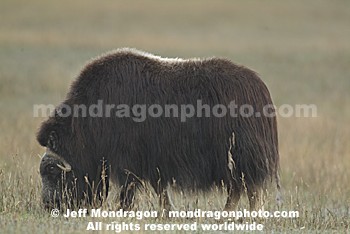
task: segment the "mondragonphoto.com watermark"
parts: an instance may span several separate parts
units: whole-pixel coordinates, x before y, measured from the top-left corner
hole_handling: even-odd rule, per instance
[[[299,218],[299,211],[274,211],[272,212],[263,210],[251,211],[246,209],[234,211],[214,211],[197,209],[193,210],[180,210],[165,212],[160,212],[152,210],[133,210],[129,211],[121,209],[117,210],[104,210],[100,209],[82,209],[74,210],[66,209],[64,213],[60,215],[60,210],[56,209],[51,209],[51,217],[56,218],[62,216],[69,219],[86,218],[91,218],[95,220],[87,222],[85,231],[112,231],[118,233],[126,231],[188,231],[203,231],[207,232],[220,231],[263,231],[265,225],[253,220],[258,219],[288,218],[291,219]],[[167,223],[155,222],[157,219],[166,217]],[[248,221],[238,221],[245,218]],[[201,223],[201,220],[207,220]]]
[[[196,117],[199,118],[204,117],[208,118],[213,117],[218,118],[222,118],[226,116],[234,117],[243,117],[247,118],[252,117],[273,117],[278,116],[286,118],[291,117],[317,117],[317,106],[314,104],[294,104],[296,105],[285,104],[278,106],[271,105],[271,104],[263,106],[262,111],[256,111],[254,106],[247,104],[239,105],[233,100],[228,105],[220,104],[211,105],[203,103],[202,100],[197,100],[196,105],[190,104],[166,104],[162,105],[158,104],[135,104],[131,106],[126,104],[105,104],[102,100],[98,100],[97,103],[89,105],[80,104],[70,105],[62,104],[56,109],[54,104],[37,104],[33,105],[33,117],[47,117],[55,114],[61,117],[67,117],[71,116],[76,117],[86,117],[97,118],[105,117],[130,118],[136,122],[143,122],[148,118],[158,118],[162,117],[169,118],[179,118],[181,122],[185,122],[189,119]]]

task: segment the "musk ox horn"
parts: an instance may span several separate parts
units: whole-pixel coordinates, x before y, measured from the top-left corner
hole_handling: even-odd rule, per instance
[[[59,164],[56,164],[58,168],[59,167],[62,170],[66,172],[70,172],[72,169],[71,170],[71,165],[64,159],[60,156],[49,150],[46,150],[48,151],[44,154],[42,158],[47,157],[56,159],[60,161],[63,165],[63,166]]]
[[[56,164],[57,166],[58,167],[62,170],[66,172],[67,172],[71,171],[71,167],[68,163],[64,162],[63,161],[64,166],[59,165],[61,164]]]

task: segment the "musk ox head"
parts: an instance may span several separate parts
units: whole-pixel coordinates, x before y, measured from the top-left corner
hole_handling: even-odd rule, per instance
[[[75,187],[73,183],[74,179],[72,169],[70,164],[68,163],[61,157],[49,149],[48,148],[46,152],[43,156],[40,165],[40,173],[42,180],[42,200],[44,204],[45,208],[50,209],[54,207],[60,207],[62,201],[69,193],[69,191],[73,191]],[[67,183],[68,180],[71,183]]]
[[[95,205],[100,203],[107,194],[108,190],[108,181],[101,180],[102,176],[108,178],[108,172],[103,160],[97,160],[91,157],[92,150],[88,147],[83,147],[84,143],[81,139],[84,132],[78,132],[73,130],[72,125],[72,117],[60,117],[55,110],[55,115],[43,122],[37,134],[37,139],[40,144],[47,149],[42,158],[40,165],[40,173],[42,181],[42,200],[45,207],[49,209],[55,207],[60,208],[63,204],[68,207],[76,207],[85,204],[91,204]]]
[[[46,151],[41,160],[40,167],[40,173],[42,181],[42,200],[45,207],[49,209],[55,207],[60,207],[62,202],[72,205],[83,196],[81,189],[83,186],[83,177],[76,168],[74,168],[73,164],[69,163],[65,158],[71,159],[72,157],[68,150],[70,146],[67,141],[70,137],[69,131],[65,130],[64,125],[64,120],[53,117],[43,123],[38,133],[37,138],[39,142],[42,146],[46,147]]]

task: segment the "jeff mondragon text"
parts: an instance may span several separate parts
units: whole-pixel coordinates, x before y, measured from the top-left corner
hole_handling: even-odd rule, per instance
[[[206,218],[219,220],[220,219],[256,218],[299,218],[299,211],[276,211],[272,212],[263,210],[252,211],[244,209],[245,210],[231,211],[209,211],[198,209],[187,211],[173,211],[165,212],[169,218]],[[139,220],[147,218],[156,218],[164,216],[164,212],[159,213],[158,211],[127,211],[122,209],[116,210],[91,209],[89,210],[85,209],[73,210],[67,209],[63,216],[69,218],[91,217],[104,218],[133,218]]]

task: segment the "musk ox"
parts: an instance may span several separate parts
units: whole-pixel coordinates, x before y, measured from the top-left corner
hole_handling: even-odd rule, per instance
[[[135,190],[142,181],[148,181],[159,196],[162,207],[171,208],[166,188],[172,184],[184,191],[206,191],[214,185],[224,186],[228,194],[225,209],[234,209],[244,191],[248,196],[251,209],[255,209],[262,190],[266,184],[274,179],[279,190],[279,160],[277,126],[271,99],[268,89],[256,73],[246,67],[237,65],[226,59],[217,58],[199,59],[168,59],[132,49],[120,49],[94,59],[86,65],[73,83],[65,99],[41,126],[37,134],[37,141],[47,150],[41,161],[40,170],[43,186],[43,202],[48,207],[59,206],[63,203],[81,204],[82,199],[89,202],[98,201],[107,195],[110,178],[121,186],[120,202],[121,208],[130,208],[133,201]],[[173,109],[170,116],[161,115],[149,116],[141,121],[134,121],[138,112],[128,112],[125,107],[145,106],[149,107],[156,104],[162,107],[169,105],[176,106],[188,113],[193,109],[186,109],[190,105],[197,106],[200,99],[202,106],[197,113],[184,121]],[[227,113],[219,116],[208,113],[204,106],[212,108],[217,105],[228,107],[234,101],[236,110],[246,110],[235,115]],[[96,111],[87,115],[83,114],[84,106],[88,108],[102,101],[102,115],[97,115]],[[106,113],[112,106],[116,106],[116,113]],[[69,107],[77,111],[68,111]]]

